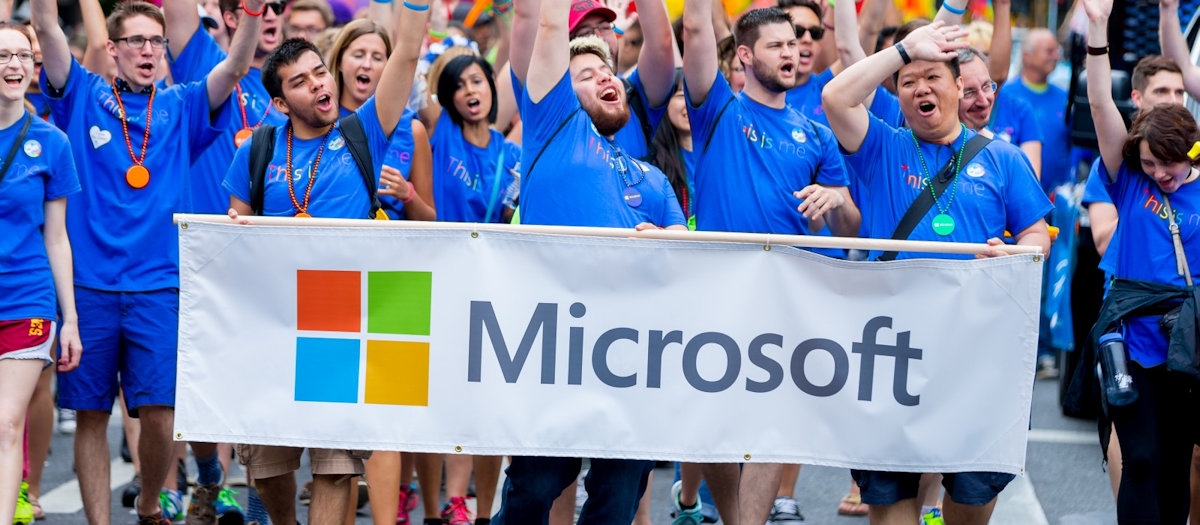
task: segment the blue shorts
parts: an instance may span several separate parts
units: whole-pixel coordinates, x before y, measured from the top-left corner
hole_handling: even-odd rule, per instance
[[[860,489],[863,503],[870,505],[891,505],[903,500],[917,497],[921,473],[911,473],[852,470],[852,475]],[[987,472],[944,473],[942,483],[951,500],[958,504],[972,506],[981,506],[991,502],[1016,476],[1012,474]]]
[[[79,367],[75,371],[58,374],[58,399],[61,407],[77,410],[98,410],[110,413],[118,392],[118,384],[124,392],[126,405],[132,417],[136,417],[138,407],[146,405],[175,406],[179,296],[177,288],[145,292],[111,292],[75,286],[76,309],[79,313],[79,328],[84,350]]]

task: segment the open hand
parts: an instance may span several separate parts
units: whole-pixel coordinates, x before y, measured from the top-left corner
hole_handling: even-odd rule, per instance
[[[955,58],[958,50],[968,47],[969,43],[962,39],[968,34],[964,28],[956,25],[948,26],[942,21],[936,21],[910,33],[901,43],[912,60],[917,60],[945,62]]]

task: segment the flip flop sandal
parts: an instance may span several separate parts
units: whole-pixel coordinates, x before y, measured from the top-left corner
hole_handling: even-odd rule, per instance
[[[869,505],[862,503],[860,495],[851,494],[847,494],[842,498],[837,510],[837,514],[847,516],[866,516],[869,511]]]

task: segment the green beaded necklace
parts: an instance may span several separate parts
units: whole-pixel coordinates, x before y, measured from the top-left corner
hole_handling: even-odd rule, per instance
[[[932,223],[932,228],[935,233],[941,236],[948,236],[955,230],[955,221],[948,213],[957,191],[957,178],[961,169],[962,158],[966,143],[965,130],[965,125],[960,123],[962,144],[955,155],[952,166],[952,178],[949,184],[949,190],[950,196],[945,207],[940,204],[940,200],[933,187],[933,176],[929,171],[918,140],[910,129],[910,134],[912,138],[925,176],[929,181],[928,185],[935,204],[938,208],[939,214],[934,217]],[[947,191],[943,191],[943,197]]]

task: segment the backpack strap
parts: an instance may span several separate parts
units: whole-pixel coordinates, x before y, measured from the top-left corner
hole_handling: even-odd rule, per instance
[[[544,152],[566,125],[574,118],[576,114],[582,111],[582,107],[578,106],[561,122],[546,142],[534,157],[528,169],[523,169],[524,175],[524,180],[526,183],[534,172],[533,169]]]
[[[736,97],[730,96],[717,114],[711,126],[711,131],[706,139],[701,152],[702,154],[706,152],[710,145],[716,132],[718,123],[720,122],[721,118]]]
[[[362,177],[371,202],[371,206],[368,218],[375,218],[382,205],[377,194],[377,182],[376,178],[378,173],[375,169],[364,129],[360,120],[354,112],[340,120],[341,133]]]
[[[955,173],[951,173],[954,162],[953,156],[929,182],[934,191],[921,191],[912,203],[898,224],[891,238],[895,240],[907,240],[916,226],[925,216],[934,204],[933,192],[941,196],[954,178]],[[968,164],[992,140],[978,133],[965,144],[960,167]],[[884,261],[894,260],[899,254],[895,250],[882,253],[877,260]]]
[[[250,192],[250,204],[253,214],[262,215],[265,190],[266,172],[275,147],[275,126],[263,124],[256,128],[252,133],[249,162]]]

